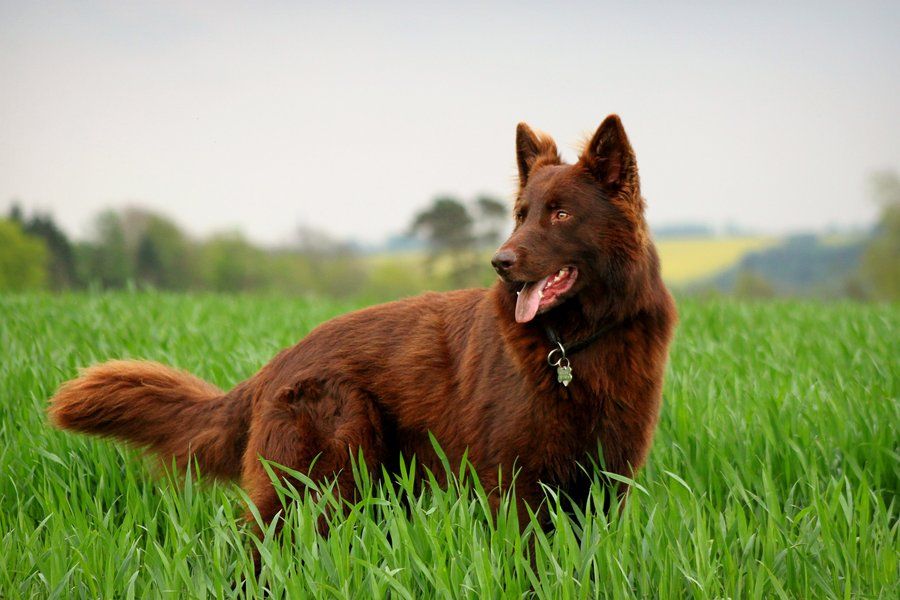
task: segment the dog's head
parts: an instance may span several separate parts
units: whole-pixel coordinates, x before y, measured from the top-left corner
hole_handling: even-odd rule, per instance
[[[644,257],[648,239],[635,156],[618,115],[610,115],[602,123],[585,147],[576,164],[563,164],[552,138],[536,133],[523,123],[518,125],[516,144],[520,185],[515,207],[515,228],[493,257],[492,264],[512,292],[518,294],[515,312],[516,320],[521,323],[530,321],[536,314],[548,311],[587,290],[609,289],[629,266]]]

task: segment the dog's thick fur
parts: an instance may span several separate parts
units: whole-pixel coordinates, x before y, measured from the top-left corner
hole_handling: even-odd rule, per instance
[[[629,476],[644,463],[658,416],[667,351],[676,318],[674,304],[661,279],[657,255],[646,228],[635,157],[620,121],[614,114],[602,123],[575,165],[562,164],[553,141],[521,124],[516,135],[520,188],[516,204],[516,228],[498,253],[501,278],[492,288],[428,294],[357,311],[322,324],[294,347],[284,350],[252,377],[226,393],[188,374],[151,362],[117,361],[93,366],[62,386],[50,404],[51,420],[61,428],[124,439],[185,467],[194,459],[203,471],[219,478],[239,479],[267,522],[282,508],[259,457],[305,472],[315,480],[336,476],[340,490],[354,490],[350,458],[362,450],[368,469],[393,471],[401,455],[441,472],[428,433],[432,433],[452,462],[460,460],[466,450],[486,489],[497,489],[499,471],[507,475],[518,469],[516,488],[518,502],[537,507],[542,497],[541,484],[553,486],[576,500],[584,499],[591,481],[581,465],[589,465],[600,445],[607,470]],[[556,304],[525,323],[516,322],[516,292],[527,282],[534,282],[569,265],[578,271],[577,281]],[[552,347],[544,328],[549,326],[568,344],[604,333],[571,358],[575,381],[562,387],[546,358]]]

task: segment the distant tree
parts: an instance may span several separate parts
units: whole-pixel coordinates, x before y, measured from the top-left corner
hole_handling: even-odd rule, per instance
[[[885,170],[872,173],[869,184],[873,201],[881,207],[897,206],[900,202],[900,176],[894,170]]]
[[[475,239],[473,232],[473,220],[465,205],[457,199],[449,197],[437,197],[430,207],[416,214],[410,229],[413,234],[424,235],[432,249],[433,253],[439,253],[447,251],[458,251],[470,249]]]
[[[498,246],[502,240],[504,231],[510,222],[510,211],[507,205],[501,201],[489,196],[481,196],[476,199],[475,206],[479,215],[476,225],[480,232],[478,239],[479,244],[492,248]]]
[[[164,289],[182,290],[191,287],[199,278],[195,263],[195,246],[178,227],[175,223],[163,216],[138,208],[128,208],[120,211],[106,210],[97,216],[93,225],[94,230],[90,240],[69,249],[77,268],[77,280],[86,283],[94,283],[106,288],[120,288],[132,280],[149,284]]]
[[[267,283],[266,255],[259,248],[252,246],[239,232],[216,234],[202,245],[200,261],[203,281],[206,287],[215,291],[243,291],[263,288]]]
[[[46,264],[48,256],[47,248],[43,241],[39,238],[25,234],[18,223],[7,219],[0,219],[0,290],[9,291],[21,291],[40,288],[44,286],[47,277]]]
[[[437,197],[428,208],[418,213],[410,226],[410,234],[426,241],[430,249],[429,258],[425,265],[434,280],[442,279],[441,273],[445,273],[451,286],[482,285],[495,277],[482,251],[488,248],[495,249],[504,236],[504,229],[510,221],[508,207],[501,201],[489,196],[481,196],[468,206],[454,197]]]
[[[447,197],[437,197],[430,206],[416,215],[410,227],[411,234],[424,237],[430,249],[426,267],[433,277],[438,276],[442,268],[446,271],[452,286],[457,287],[466,285],[477,271],[475,249],[478,241],[473,228],[473,218],[464,204],[455,198]]]
[[[138,238],[135,253],[135,268],[138,279],[163,289],[180,290],[187,289],[191,285],[194,257],[193,246],[175,223],[164,217],[151,213],[144,213],[140,215],[142,223],[136,234]]]
[[[160,274],[163,270],[162,264],[157,247],[152,238],[143,235],[138,245],[136,256],[136,272],[139,279],[159,287]]]
[[[121,288],[134,278],[134,270],[132,256],[127,244],[122,219],[116,212],[109,210],[99,214],[94,223],[94,233],[92,242],[81,246],[78,251],[80,276],[82,281],[98,284],[106,288]]]
[[[885,171],[873,175],[871,184],[875,201],[881,206],[881,215],[871,240],[866,247],[862,258],[861,273],[869,285],[875,298],[886,300],[900,299],[900,178],[894,171]]]
[[[8,218],[12,221],[20,225],[22,225],[24,221],[24,214],[21,206],[18,201],[13,201],[10,210]]]
[[[49,253],[47,262],[48,282],[51,289],[58,290],[74,287],[78,285],[78,279],[74,249],[68,238],[64,233],[55,223],[51,215],[47,214],[35,213],[29,219],[25,219],[24,213],[18,203],[14,203],[10,211],[10,219],[18,223],[26,234],[35,236],[43,239]]]

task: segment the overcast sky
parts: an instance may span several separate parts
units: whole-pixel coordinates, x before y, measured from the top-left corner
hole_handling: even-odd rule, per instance
[[[16,197],[27,207],[50,210],[70,234],[84,238],[93,215],[102,208],[138,204],[166,213],[196,235],[238,227],[263,244],[283,242],[300,223],[373,242],[404,228],[415,211],[440,192],[471,198],[482,192],[510,198],[514,188],[514,129],[520,119],[553,135],[568,158],[609,112],[620,113],[636,150],[652,224],[702,221],[719,226],[729,222],[773,232],[871,223],[876,212],[867,195],[866,178],[874,169],[900,168],[900,2],[714,3],[678,8],[671,2],[497,3],[385,3],[271,2],[234,3],[27,2],[0,0],[0,209]]]

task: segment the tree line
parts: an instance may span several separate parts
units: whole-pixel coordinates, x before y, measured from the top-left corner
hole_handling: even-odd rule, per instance
[[[101,212],[93,220],[93,235],[87,240],[71,241],[48,214],[27,214],[15,204],[5,219],[0,219],[0,291],[43,289],[58,291],[90,288],[115,289],[134,286],[176,291],[253,292],[351,297],[380,301],[416,294],[424,290],[440,290],[486,285],[496,278],[488,263],[490,254],[505,235],[510,222],[508,205],[487,195],[466,202],[451,196],[438,196],[412,218],[404,234],[408,245],[421,250],[391,255],[364,255],[353,245],[307,227],[298,227],[292,242],[277,248],[259,247],[238,232],[223,232],[200,240],[188,236],[172,219],[140,208]],[[872,196],[882,212],[869,237],[847,248],[823,244],[817,236],[786,239],[780,246],[748,255],[738,265],[682,293],[704,293],[714,289],[744,297],[768,297],[778,295],[847,296],[860,299],[893,300],[900,298],[900,177],[891,170],[871,176]]]
[[[0,222],[0,290],[18,291],[40,289],[56,291],[87,289],[118,289],[133,286],[176,291],[249,292],[323,295],[333,297],[367,297],[377,301],[414,294],[426,289],[445,289],[486,284],[494,277],[484,256],[487,248],[499,242],[509,209],[500,201],[486,196],[467,203],[452,197],[439,197],[413,218],[405,234],[424,249],[417,255],[390,257],[366,256],[352,244],[334,239],[325,232],[298,226],[291,242],[276,248],[265,248],[253,243],[238,231],[223,232],[201,239],[192,238],[172,220],[160,214],[137,207],[102,212],[93,219],[91,237],[73,242],[56,224],[51,214],[36,212],[28,214],[16,203]]]

